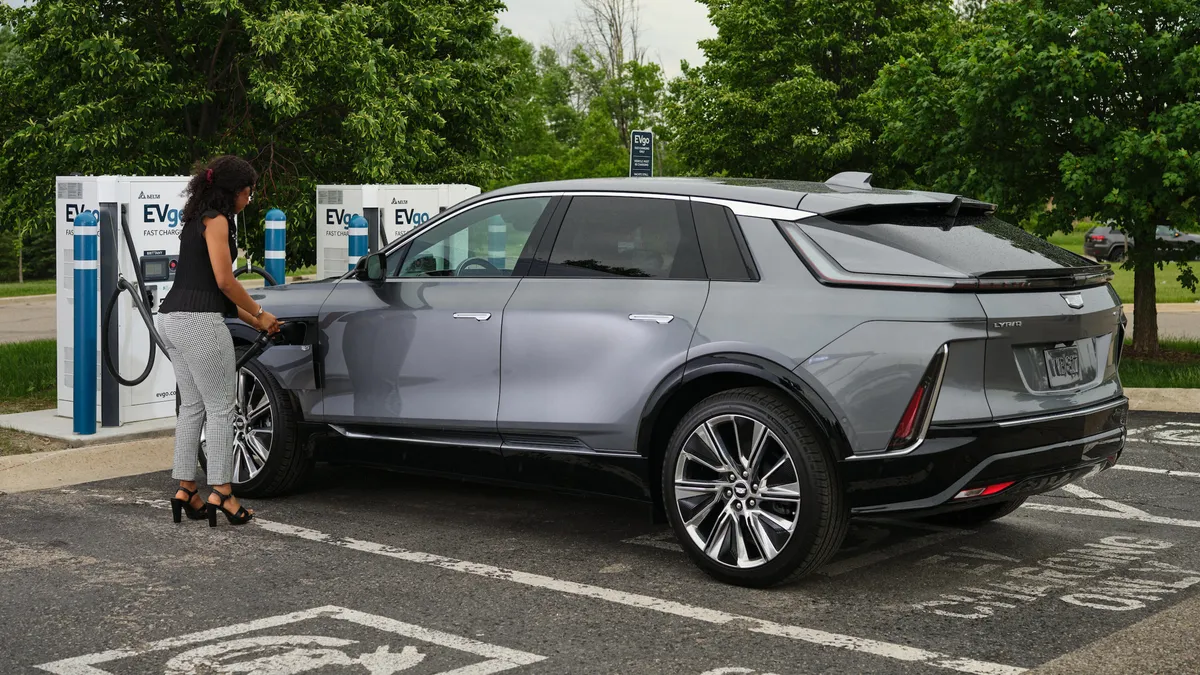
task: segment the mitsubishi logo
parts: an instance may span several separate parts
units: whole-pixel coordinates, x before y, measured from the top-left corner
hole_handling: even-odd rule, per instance
[[[1072,293],[1070,294],[1063,294],[1062,296],[1068,305],[1070,307],[1074,309],[1080,309],[1084,307],[1084,301],[1081,294],[1077,293]]]

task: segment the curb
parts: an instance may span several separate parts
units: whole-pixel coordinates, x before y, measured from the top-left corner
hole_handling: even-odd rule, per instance
[[[1200,389],[1163,388],[1159,389],[1145,388],[1126,388],[1123,393],[1129,398],[1131,411],[1179,413],[1200,413]]]
[[[0,457],[0,494],[22,492],[74,485],[172,469],[175,444],[167,439],[150,439],[138,441]]]

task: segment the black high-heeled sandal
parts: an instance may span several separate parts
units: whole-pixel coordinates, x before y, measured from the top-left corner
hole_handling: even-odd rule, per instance
[[[197,495],[198,490],[191,490],[181,487],[178,489],[189,496],[185,501],[174,497],[170,499],[174,523],[181,523],[181,512],[185,512],[190,520],[202,520],[209,516],[207,503],[198,508],[194,508],[191,504],[191,499]]]
[[[224,502],[232,497],[232,493],[228,494],[221,493],[217,490],[213,488],[212,493],[217,495],[220,499],[220,503],[216,505],[209,502],[208,518],[210,527],[216,527],[217,521],[217,512],[218,508],[224,514],[231,525],[241,525],[247,523],[253,518],[253,514],[247,511],[241,504],[236,513],[232,513],[224,507]]]

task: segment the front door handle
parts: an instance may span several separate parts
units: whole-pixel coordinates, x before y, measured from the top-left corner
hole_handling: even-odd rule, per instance
[[[473,319],[477,321],[486,321],[490,319],[491,314],[486,312],[464,312],[460,313],[455,313],[452,318],[459,319]]]
[[[668,324],[674,319],[673,315],[657,314],[630,314],[628,319],[635,321],[641,321],[654,322],[660,324]]]

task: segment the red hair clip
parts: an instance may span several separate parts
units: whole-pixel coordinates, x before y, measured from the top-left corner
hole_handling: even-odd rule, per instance
[[[211,168],[206,170],[206,179],[207,183],[211,184],[212,182],[212,176],[213,172]]]

